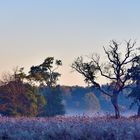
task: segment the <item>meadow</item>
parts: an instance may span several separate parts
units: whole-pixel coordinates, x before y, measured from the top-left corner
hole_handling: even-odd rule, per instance
[[[122,117],[119,119],[114,119],[113,117],[109,116],[100,117],[78,116],[65,117],[63,116],[56,116],[58,117],[46,118],[34,118],[18,117],[14,118],[6,117],[0,117],[0,139],[3,140],[35,140],[125,140],[123,139],[130,140],[139,140],[140,138],[140,132],[139,134],[140,126],[140,118],[132,117],[128,118]]]

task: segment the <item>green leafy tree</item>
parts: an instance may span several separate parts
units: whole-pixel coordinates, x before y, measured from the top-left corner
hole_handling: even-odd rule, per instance
[[[61,60],[54,60],[54,57],[47,57],[42,64],[36,66],[32,66],[29,72],[29,74],[27,78],[31,81],[35,82],[39,82],[40,85],[55,86],[57,82],[59,77],[61,76],[60,73],[59,73],[55,71],[59,68],[58,67],[62,65],[62,64]]]
[[[33,83],[39,83],[42,94],[45,98],[47,102],[47,103],[40,112],[38,116],[48,116],[63,115],[65,113],[64,109],[64,105],[62,103],[62,94],[60,90],[57,85],[58,78],[62,75],[56,70],[60,67],[58,66],[62,66],[62,61],[60,60],[55,60],[54,57],[47,57],[44,61],[44,62],[39,65],[35,66],[32,66],[27,77],[28,80]]]

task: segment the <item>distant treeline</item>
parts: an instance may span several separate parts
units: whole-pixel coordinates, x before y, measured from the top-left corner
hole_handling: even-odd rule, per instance
[[[97,112],[101,111],[108,112],[112,112],[113,110],[113,106],[111,106],[110,99],[108,96],[102,95],[100,91],[97,89],[93,87],[68,86],[58,86],[60,85],[53,87],[46,86],[40,87],[36,86],[32,86],[28,83],[23,83],[20,81],[13,80],[8,83],[0,86],[0,94],[1,98],[0,103],[0,113],[1,115],[10,116],[28,116],[47,117],[59,115],[63,115],[69,110],[86,111]],[[128,94],[131,91],[127,90],[126,90],[124,94],[119,97],[119,106],[120,104],[121,111],[125,111],[129,109],[130,103],[131,100],[127,98]],[[110,90],[108,85],[103,85],[102,88],[106,90]]]

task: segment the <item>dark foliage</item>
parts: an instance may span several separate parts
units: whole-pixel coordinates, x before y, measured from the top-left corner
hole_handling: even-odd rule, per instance
[[[63,102],[62,92],[61,91],[60,86],[55,86],[57,87],[51,87],[53,88],[47,87],[41,88],[40,91],[47,101],[47,103],[44,107],[42,111],[40,112],[39,116],[43,116],[46,117],[44,116],[50,117],[58,115],[63,115],[65,114],[65,110]]]
[[[139,56],[134,60],[134,64],[132,68],[128,70],[128,75],[133,81],[135,85],[135,86],[132,90],[130,94],[127,96],[133,99],[133,101],[130,106],[131,109],[134,105],[137,105],[138,106],[138,110],[137,113],[139,117],[140,115],[140,56]]]

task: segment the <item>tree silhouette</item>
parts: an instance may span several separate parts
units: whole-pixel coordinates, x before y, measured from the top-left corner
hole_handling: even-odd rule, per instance
[[[109,46],[109,50],[104,47],[103,48],[105,53],[107,57],[107,62],[105,63],[100,63],[100,59],[99,55],[93,55],[90,57],[88,57],[89,62],[85,62],[83,57],[79,57],[73,62],[72,67],[75,70],[79,73],[83,75],[85,79],[85,82],[96,87],[97,88],[104,94],[110,97],[115,111],[115,117],[118,118],[120,117],[120,114],[118,102],[118,97],[119,95],[123,90],[125,88],[130,84],[130,78],[127,71],[129,69],[133,66],[133,64],[136,59],[136,55],[134,51],[135,44],[136,42],[131,43],[131,40],[127,41],[126,42],[126,49],[124,53],[124,56],[122,51],[120,48],[121,44],[120,44],[113,40],[110,44]],[[100,83],[97,82],[97,75],[100,74],[100,76],[104,77],[110,81],[110,92],[108,92],[102,89]]]
[[[39,82],[41,86],[42,85],[53,86],[57,84],[55,83],[59,80],[57,79],[62,75],[59,73],[55,71],[57,70],[59,66],[62,66],[62,61],[60,60],[54,60],[54,57],[47,57],[42,64],[35,66],[33,66],[30,68],[29,75],[26,77],[31,81]]]
[[[140,117],[140,56],[138,56],[136,60],[135,58],[135,62],[132,68],[128,70],[128,74],[131,79],[133,80],[135,87],[133,87],[133,88],[129,95],[127,96],[133,99],[133,101],[130,107],[131,108],[136,104],[138,107],[137,115]]]

